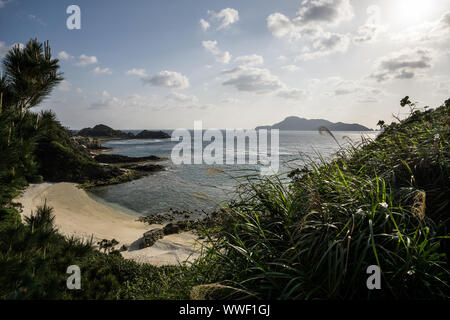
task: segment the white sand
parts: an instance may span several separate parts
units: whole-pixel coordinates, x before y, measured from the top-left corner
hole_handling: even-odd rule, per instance
[[[30,185],[21,196],[13,200],[22,204],[23,208],[22,216],[27,216],[46,201],[48,205],[54,208],[55,224],[61,234],[68,236],[74,236],[85,239],[90,239],[92,235],[95,242],[104,239],[116,239],[119,243],[118,248],[123,244],[130,245],[130,250],[121,252],[124,257],[142,263],[150,263],[156,265],[175,265],[187,259],[191,260],[197,258],[200,245],[196,241],[196,236],[190,232],[169,235],[159,240],[151,247],[139,249],[139,242],[145,232],[161,225],[150,225],[136,221],[137,217],[126,214],[103,203],[98,202],[91,198],[84,190],[80,189],[73,183],[42,183]]]

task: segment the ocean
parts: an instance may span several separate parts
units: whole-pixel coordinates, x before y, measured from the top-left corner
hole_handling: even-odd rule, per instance
[[[98,200],[119,208],[133,215],[148,215],[160,213],[166,213],[170,210],[187,210],[194,213],[209,212],[219,207],[235,196],[234,190],[238,184],[245,181],[244,176],[251,174],[258,174],[261,164],[185,164],[177,165],[172,162],[171,158],[172,148],[179,143],[168,139],[156,139],[152,140],[114,140],[104,143],[103,146],[111,148],[107,153],[137,157],[153,155],[169,159],[158,163],[165,166],[165,170],[151,174],[138,180],[116,185],[97,187],[89,191],[91,195]],[[344,146],[351,141],[356,144],[361,142],[362,137],[369,138],[375,138],[378,133],[373,131],[363,132],[333,132],[337,142],[329,134],[322,135],[315,131],[279,131],[279,156],[280,168],[278,173],[287,173],[296,168],[301,167],[311,161],[317,161],[320,155],[325,158],[331,157],[340,149],[339,145]],[[246,156],[257,153],[257,149],[248,147],[245,151]],[[223,149],[224,156],[233,151],[224,144]],[[204,142],[203,147],[211,143]],[[170,134],[171,131],[163,130]]]

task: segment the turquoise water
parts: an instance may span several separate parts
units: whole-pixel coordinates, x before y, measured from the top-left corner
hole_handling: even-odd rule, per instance
[[[169,139],[162,139],[158,140],[119,140],[107,142],[103,145],[112,149],[109,153],[131,156],[140,156],[155,155],[169,159],[161,162],[166,168],[166,170],[152,174],[141,179],[118,185],[99,187],[91,191],[95,196],[109,203],[126,208],[132,212],[145,215],[168,212],[170,208],[177,210],[186,210],[197,212],[204,210],[208,212],[219,206],[221,202],[225,202],[233,196],[233,191],[239,180],[235,180],[240,176],[248,174],[250,170],[257,170],[261,165],[244,165],[240,164],[226,165],[189,164],[175,165],[170,159],[172,148],[179,142],[173,142]],[[321,135],[316,131],[280,131],[279,138],[279,148],[280,172],[287,172],[294,168],[304,165],[309,159],[317,160],[318,153],[325,157],[329,157],[339,149],[338,144],[329,135]],[[361,136],[372,138],[376,136],[378,132],[333,132],[340,145],[348,144],[348,139],[356,143],[361,142]],[[221,169],[224,173],[211,172],[210,168]],[[247,148],[245,155],[257,151]],[[224,154],[232,151],[224,146]],[[255,174],[259,171],[251,171]],[[204,146],[210,143],[205,142]]]

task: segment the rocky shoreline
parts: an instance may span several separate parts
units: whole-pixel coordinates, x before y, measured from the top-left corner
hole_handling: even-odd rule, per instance
[[[106,169],[112,174],[106,179],[94,179],[83,183],[80,187],[87,189],[98,186],[113,185],[127,182],[139,179],[152,173],[164,170],[164,165],[154,163],[168,159],[151,155],[143,157],[130,157],[121,155],[109,154],[103,153],[112,149],[101,145],[108,140],[120,140],[121,138],[110,137],[102,138],[89,136],[73,135],[69,138],[76,148],[88,156],[94,161]]]
[[[189,219],[192,213],[189,211],[170,210],[172,213],[150,215],[138,218],[137,221],[144,222],[153,225],[157,224],[162,226],[150,230],[144,233],[139,247],[141,248],[151,247],[157,241],[168,235],[189,231],[195,231],[200,235],[202,229],[209,228],[222,224],[226,216],[226,209],[219,209],[221,210],[211,212],[210,214],[204,213],[204,217],[200,219]],[[177,218],[176,215],[181,216]]]

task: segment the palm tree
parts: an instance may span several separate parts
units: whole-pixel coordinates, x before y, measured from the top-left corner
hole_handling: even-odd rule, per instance
[[[14,108],[22,114],[24,110],[30,109],[43,101],[51,92],[53,88],[63,80],[62,73],[57,72],[59,68],[58,59],[52,59],[50,47],[48,41],[43,44],[38,42],[37,39],[32,39],[24,46],[16,45],[8,52],[3,61],[3,74],[0,78],[0,110],[10,108]]]

